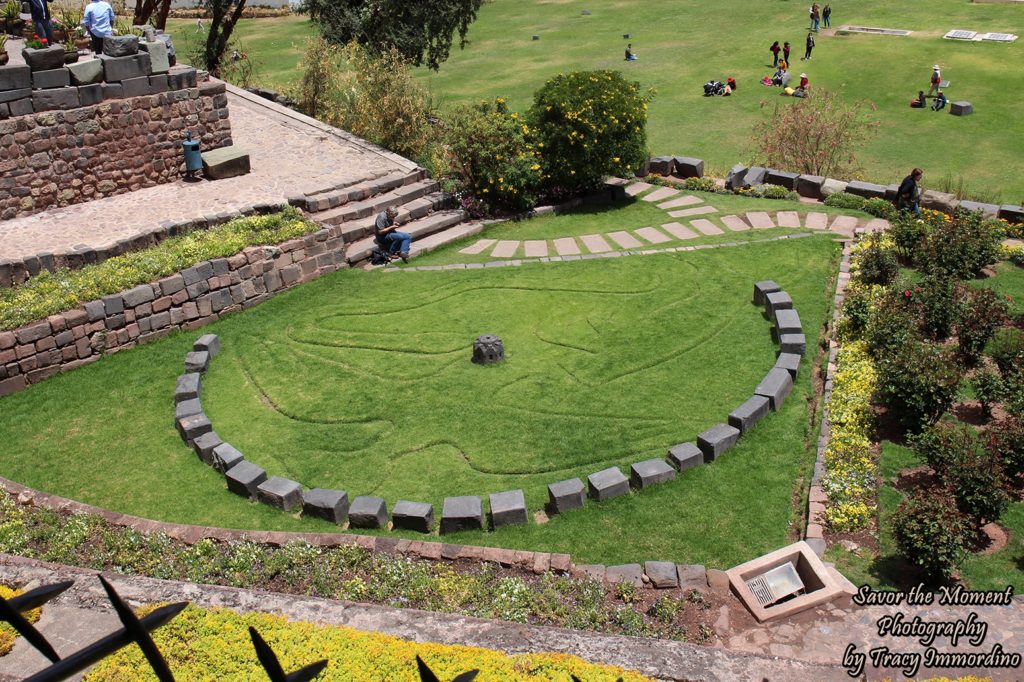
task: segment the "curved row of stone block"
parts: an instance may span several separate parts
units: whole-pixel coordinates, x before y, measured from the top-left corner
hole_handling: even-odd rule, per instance
[[[801,323],[790,296],[774,281],[766,280],[754,284],[753,304],[764,306],[765,316],[774,322],[773,337],[781,344],[777,361],[755,390],[753,396],[731,412],[726,423],[717,424],[697,436],[696,441],[671,446],[664,460],[655,458],[631,464],[629,478],[617,467],[610,467],[588,475],[586,485],[579,477],[548,484],[548,513],[560,513],[584,507],[587,497],[599,502],[675,479],[677,472],[711,462],[734,446],[739,439],[772,411],[778,411],[792,389],[806,345]],[[219,337],[210,333],[199,338],[185,358],[185,374],[178,377],[175,393],[175,421],[181,437],[204,462],[224,474],[228,490],[288,512],[301,507],[302,512],[338,524],[348,523],[353,528],[387,528],[389,521],[387,502],[381,497],[359,496],[349,501],[347,491],[317,488],[304,491],[300,482],[266,474],[264,469],[245,459],[241,452],[219,437],[201,405],[202,376],[220,349]],[[489,494],[489,514],[485,514],[481,496],[446,497],[442,505],[439,534],[529,523],[529,517],[523,489]],[[434,508],[431,503],[401,500],[395,504],[389,517],[393,528],[431,533],[435,525]]]

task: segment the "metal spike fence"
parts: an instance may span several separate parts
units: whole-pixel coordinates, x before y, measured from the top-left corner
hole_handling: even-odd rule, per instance
[[[23,682],[55,682],[66,679],[96,663],[125,646],[134,643],[140,647],[152,671],[161,682],[174,682],[174,677],[162,655],[150,637],[150,633],[170,621],[188,605],[187,601],[166,605],[139,619],[107,580],[98,576],[114,609],[122,624],[122,628],[61,659],[47,639],[21,614],[39,607],[74,585],[73,581],[41,586],[21,595],[8,599],[0,598],[0,621],[9,623],[23,638],[51,662],[50,666],[26,678]],[[271,682],[311,682],[329,665],[326,659],[312,663],[290,673],[285,672],[273,650],[253,627],[248,628],[258,660]],[[441,682],[436,675],[418,655],[416,661],[421,682]],[[456,676],[452,682],[469,682],[477,676],[479,670],[470,670]]]

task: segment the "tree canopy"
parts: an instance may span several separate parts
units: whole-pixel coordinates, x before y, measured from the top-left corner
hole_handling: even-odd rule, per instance
[[[376,51],[383,51],[393,47],[415,66],[425,64],[434,71],[448,58],[455,35],[458,34],[460,48],[464,47],[469,26],[475,19],[483,0],[354,0],[306,0],[305,7],[313,21],[319,25],[326,39],[335,43],[346,43],[354,40]]]

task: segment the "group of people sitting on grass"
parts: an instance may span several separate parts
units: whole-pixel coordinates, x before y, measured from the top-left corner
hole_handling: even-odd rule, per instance
[[[934,97],[931,107],[932,110],[937,111],[942,110],[946,105],[948,100],[942,91],[940,90]],[[919,91],[917,97],[911,100],[910,105],[911,108],[926,108],[928,96],[923,91]]]
[[[790,87],[791,77],[788,67],[788,63],[781,59],[774,74],[764,76],[761,81],[762,85],[769,86],[777,86],[782,88],[782,95],[800,97],[804,97],[808,96],[809,80],[806,73],[801,73],[796,87]]]

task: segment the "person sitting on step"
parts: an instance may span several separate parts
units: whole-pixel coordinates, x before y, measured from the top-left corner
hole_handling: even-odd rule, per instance
[[[394,207],[390,207],[377,215],[374,225],[376,242],[391,255],[398,255],[405,263],[408,259],[412,238],[409,233],[398,231],[394,221],[398,210]]]

